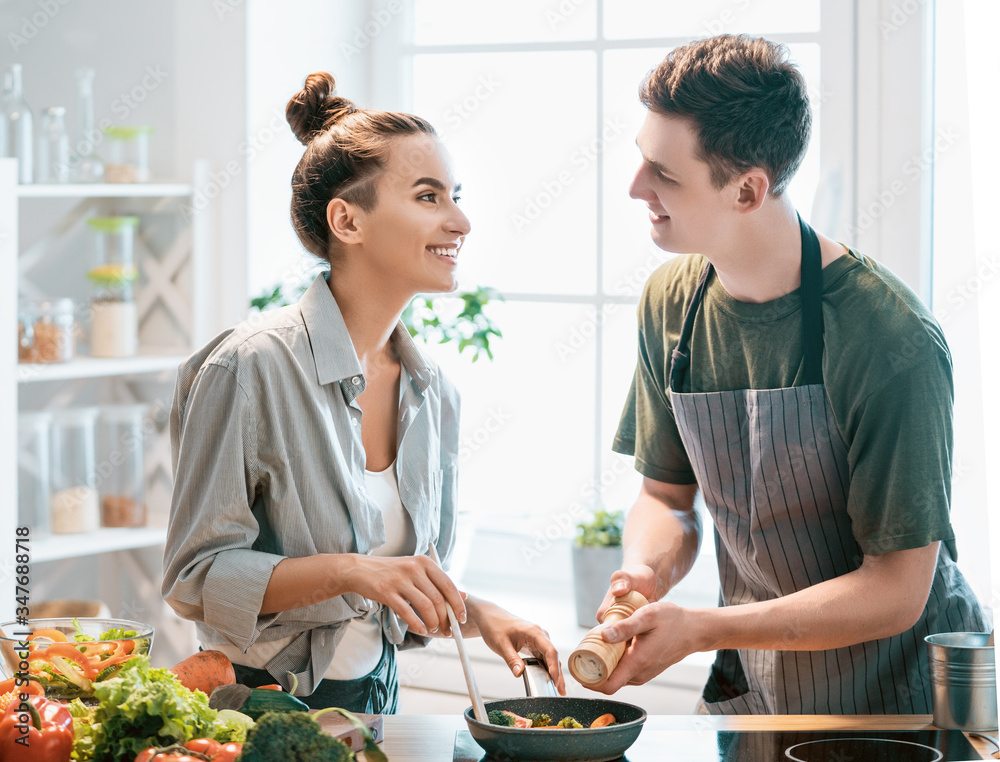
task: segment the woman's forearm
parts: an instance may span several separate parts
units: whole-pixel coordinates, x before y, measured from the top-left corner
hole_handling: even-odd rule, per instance
[[[264,615],[312,605],[352,591],[349,582],[352,573],[360,563],[356,554],[318,554],[312,556],[283,559],[274,567],[262,601],[260,614]]]

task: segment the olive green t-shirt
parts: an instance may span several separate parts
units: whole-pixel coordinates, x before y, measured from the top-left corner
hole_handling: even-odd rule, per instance
[[[920,547],[942,539],[955,558],[954,534],[949,521],[952,453],[953,391],[951,358],[941,327],[916,295],[885,267],[852,250],[823,268],[822,308],[824,325],[823,380],[839,434],[848,452],[849,476],[848,509],[854,535],[866,555]],[[681,255],[660,266],[647,281],[638,307],[639,343],[637,367],[613,445],[615,452],[635,456],[635,467],[643,475],[666,483],[691,484],[696,480],[676,426],[668,388],[670,358],[706,259],[699,255]],[[799,289],[768,303],[745,303],[730,297],[713,274],[694,325],[690,347],[691,363],[683,392],[701,392],[786,388],[803,384],[802,336]]]

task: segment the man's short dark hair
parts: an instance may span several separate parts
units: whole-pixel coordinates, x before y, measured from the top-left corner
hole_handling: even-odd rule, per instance
[[[700,144],[700,158],[710,166],[712,182],[720,189],[742,172],[757,167],[767,171],[773,195],[781,195],[799,167],[808,146],[812,119],[806,83],[798,68],[788,60],[789,54],[786,46],[746,35],[722,35],[673,49],[660,64],[647,75],[640,88],[640,100],[648,108],[657,113],[691,119]]]

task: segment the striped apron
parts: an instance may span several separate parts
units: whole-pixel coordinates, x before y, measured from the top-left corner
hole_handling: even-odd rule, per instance
[[[818,238],[800,218],[802,241],[801,295],[804,356],[804,385],[791,388],[695,393],[682,393],[694,320],[713,269],[710,263],[703,271],[671,359],[670,395],[680,435],[713,521],[720,582],[720,605],[730,606],[777,598],[858,569],[864,555],[853,534],[846,506],[849,487],[848,451],[839,435],[823,384],[822,267]],[[986,627],[976,599],[942,542],[928,603],[915,627],[896,636],[826,651],[719,650],[702,699],[709,714],[920,714],[932,712],[925,634]]]

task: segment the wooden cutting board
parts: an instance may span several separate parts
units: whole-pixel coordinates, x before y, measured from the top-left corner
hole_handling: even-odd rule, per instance
[[[319,717],[318,721],[324,730],[342,741],[354,751],[359,751],[363,749],[363,740],[359,731],[343,716],[334,712],[330,712]],[[383,715],[355,713],[357,717],[363,721],[371,731],[375,741],[379,743],[383,740],[384,728]]]

